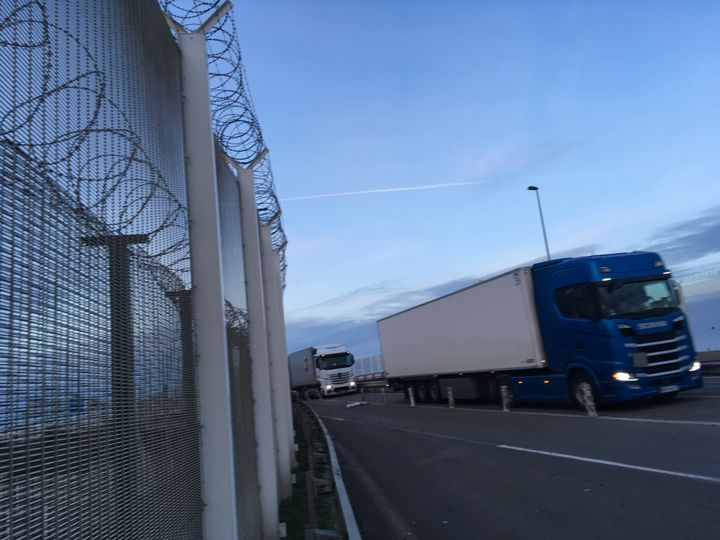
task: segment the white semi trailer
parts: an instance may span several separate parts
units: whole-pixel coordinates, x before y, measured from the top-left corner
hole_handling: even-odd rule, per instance
[[[455,397],[491,397],[502,373],[543,369],[546,363],[533,301],[532,280],[527,268],[477,284],[406,310],[378,321],[378,328],[388,382],[412,387],[420,402],[437,401],[447,396],[447,387],[452,386]]]

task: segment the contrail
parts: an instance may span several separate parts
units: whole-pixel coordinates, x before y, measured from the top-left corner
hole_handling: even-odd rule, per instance
[[[351,196],[384,193],[414,191],[437,189],[475,185],[487,183],[486,181],[473,181],[469,182],[457,182],[405,187],[388,188],[336,193],[330,193],[302,196],[290,197],[281,199],[281,202],[316,199],[327,198],[346,197]]]

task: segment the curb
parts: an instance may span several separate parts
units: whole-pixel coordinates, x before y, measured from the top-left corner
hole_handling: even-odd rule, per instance
[[[312,413],[322,430],[327,444],[336,491],[347,535],[348,540],[363,540],[361,536],[343,479],[336,452],[332,439],[326,427],[318,415],[309,405],[308,408]]]

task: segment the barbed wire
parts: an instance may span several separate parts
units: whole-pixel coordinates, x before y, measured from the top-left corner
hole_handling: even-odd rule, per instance
[[[107,94],[107,77],[90,50],[70,31],[51,21],[45,3],[37,0],[0,4],[0,55],[11,58],[11,80],[3,82],[9,87],[11,99],[0,100],[0,139],[6,141],[34,163],[36,168],[52,180],[84,215],[109,234],[147,234],[150,239],[140,254],[152,268],[161,266],[171,270],[188,286],[190,282],[190,267],[187,207],[178,198],[160,170],[145,152],[140,136],[134,131],[126,114]]]
[[[248,86],[237,34],[234,14],[231,9],[206,34],[208,56],[211,102],[214,133],[224,152],[239,164],[246,166],[266,147]],[[287,267],[285,252],[287,240],[281,221],[281,209],[275,188],[274,176],[269,158],[265,157],[254,171],[256,199],[260,221],[270,226],[273,250],[279,255],[282,280],[284,286]],[[222,4],[224,0],[159,0],[162,9],[174,20],[190,31],[197,29]]]

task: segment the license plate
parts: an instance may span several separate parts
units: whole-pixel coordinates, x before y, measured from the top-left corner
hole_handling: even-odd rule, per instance
[[[668,385],[670,386],[665,386],[660,388],[660,393],[668,393],[675,392],[679,390],[679,386],[677,385]]]

